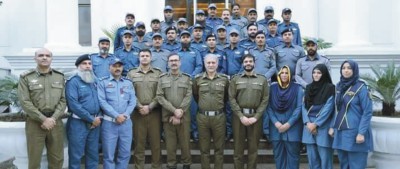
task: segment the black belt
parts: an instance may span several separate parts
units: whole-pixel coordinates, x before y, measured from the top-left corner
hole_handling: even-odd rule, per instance
[[[222,111],[199,111],[199,113],[207,116],[216,116],[223,113]]]
[[[256,112],[256,110],[255,109],[247,108],[242,108],[242,112],[243,114],[248,115],[255,114]]]
[[[53,112],[46,112],[48,113],[44,112],[40,112],[45,116],[48,117],[53,117],[51,116],[55,113]]]

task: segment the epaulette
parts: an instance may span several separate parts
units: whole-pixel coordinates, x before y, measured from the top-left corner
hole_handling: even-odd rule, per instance
[[[154,69],[158,71],[162,72],[162,70],[160,68],[156,67],[151,67]]]
[[[101,81],[109,78],[109,76],[105,76],[98,79]]]
[[[58,73],[62,75],[64,75],[64,73],[59,70],[55,69],[52,69],[53,72]]]
[[[162,77],[168,74],[168,72],[164,72],[166,73],[162,73],[159,77]]]
[[[203,76],[203,75],[204,74],[200,73],[196,75],[195,76],[194,78],[196,79]]]
[[[131,82],[132,82],[132,80],[126,77],[122,77],[122,79],[127,80]]]
[[[239,76],[240,75],[242,74],[240,73],[236,74],[235,74],[231,76],[231,79],[233,79]]]
[[[30,69],[22,73],[21,74],[20,76],[23,77],[32,73],[36,72],[36,70],[34,69]]]
[[[130,72],[132,70],[138,69],[140,67],[134,67],[130,69],[126,72]]]
[[[187,76],[190,77],[191,77],[191,75],[186,73],[182,72],[182,74]]]
[[[225,74],[221,73],[218,73],[218,75],[219,75],[228,79],[229,79],[229,76]]]

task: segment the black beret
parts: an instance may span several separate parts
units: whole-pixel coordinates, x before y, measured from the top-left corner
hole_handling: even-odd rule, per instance
[[[91,60],[90,55],[89,54],[85,54],[80,56],[79,56],[76,61],[75,64],[75,66],[79,67],[78,66],[82,61],[87,60]]]
[[[291,28],[287,28],[285,29],[281,32],[281,36],[282,35],[287,32],[292,32],[293,34],[293,30]]]

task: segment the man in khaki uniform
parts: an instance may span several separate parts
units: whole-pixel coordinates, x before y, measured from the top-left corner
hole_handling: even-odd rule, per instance
[[[127,77],[132,80],[136,93],[137,101],[136,108],[132,116],[132,120],[134,121],[134,136],[135,140],[134,144],[135,148],[134,155],[135,169],[143,169],[145,161],[145,148],[147,137],[150,144],[151,149],[152,161],[152,169],[161,169],[160,158],[161,154],[160,143],[161,119],[161,111],[155,98],[156,98],[157,85],[161,71],[160,69],[152,67],[151,62],[152,55],[150,49],[142,49],[139,53],[139,58],[140,64],[138,68],[131,69],[128,73]]]
[[[179,142],[181,150],[181,160],[183,164],[183,169],[190,169],[191,160],[190,147],[190,103],[192,96],[192,84],[190,76],[180,71],[181,64],[179,55],[173,53],[168,56],[168,64],[171,71],[161,75],[158,83],[157,92],[157,99],[162,108],[162,119],[164,130],[166,136],[167,158],[167,167],[170,169],[176,169],[177,165],[176,158],[177,142]]]
[[[29,70],[21,74],[18,87],[18,97],[21,103],[23,110],[27,113],[26,128],[27,147],[28,149],[29,169],[35,169],[40,168],[40,163],[44,145],[47,149],[48,169],[58,169],[62,168],[64,159],[63,145],[64,137],[64,128],[60,116],[64,113],[66,106],[66,101],[64,91],[64,74],[51,68],[52,54],[48,49],[43,48],[36,51],[34,59],[36,61],[37,65],[36,69]]]
[[[262,117],[267,105],[269,97],[269,87],[267,84],[267,80],[265,76],[254,73],[254,65],[255,57],[250,54],[243,55],[243,64],[244,72],[233,77],[229,89],[229,98],[233,114],[234,150],[234,164],[236,169],[243,169],[244,167],[243,159],[245,140],[247,138],[248,152],[248,158],[247,169],[256,169],[257,163],[257,153],[259,141],[261,136],[262,122]]]
[[[229,81],[227,75],[217,73],[218,63],[218,56],[211,54],[207,54],[204,59],[205,70],[207,71],[196,76],[193,85],[193,95],[199,106],[199,109],[196,117],[198,126],[201,157],[201,163],[202,169],[210,169],[210,150],[211,134],[213,139],[215,152],[215,162],[214,169],[223,169],[223,154],[225,141],[226,125],[226,117],[224,111],[225,105],[228,99],[228,89]]]

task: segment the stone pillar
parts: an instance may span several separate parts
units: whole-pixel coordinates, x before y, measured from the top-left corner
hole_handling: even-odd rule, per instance
[[[70,0],[66,1],[54,0],[46,0],[46,21],[47,41],[45,45],[48,48],[53,51],[60,52],[66,52],[79,50],[80,46],[79,43],[78,6],[78,0]]]

